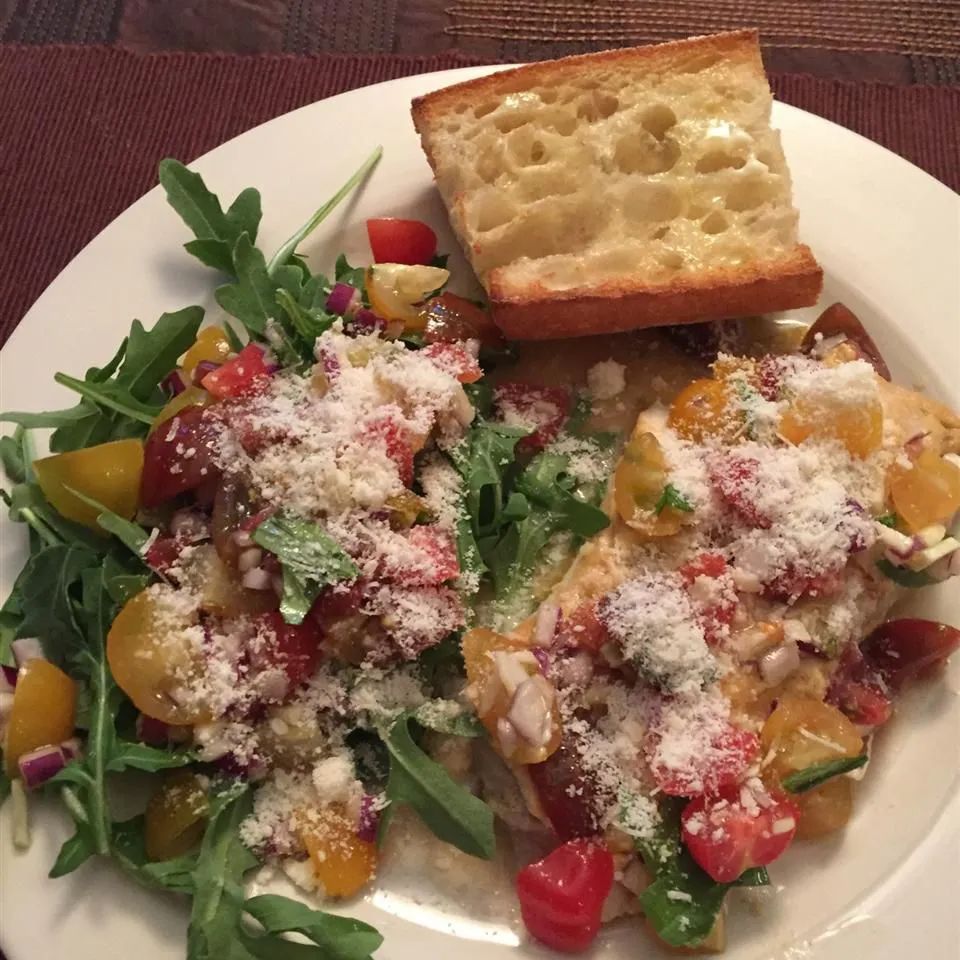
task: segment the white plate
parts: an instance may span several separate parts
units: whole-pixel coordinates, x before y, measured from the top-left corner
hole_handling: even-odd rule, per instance
[[[728,955],[738,959],[894,960],[911,954],[931,960],[955,959],[960,936],[956,873],[960,848],[959,662],[945,680],[912,691],[882,741],[859,795],[855,819],[840,840],[798,847],[771,871],[784,892],[757,912],[745,903],[734,911]],[[960,203],[951,191],[893,154],[821,118],[778,104],[774,109],[794,178],[802,234],[827,270],[823,305],[842,299],[862,317],[902,382],[923,385],[940,398],[960,407],[958,315],[960,311]],[[377,141],[385,146],[385,158],[369,184],[327,223],[307,247],[316,268],[327,268],[341,248],[358,261],[368,256],[363,223],[367,216],[414,216],[431,222],[440,236],[441,249],[456,249],[409,118],[409,101],[415,95],[487,72],[482,67],[397,80],[315,103],[249,131],[194,164],[221,197],[230,199],[248,184],[260,188],[266,213],[260,244],[272,250],[354,169]],[[150,323],[163,311],[198,302],[213,308],[213,276],[181,251],[185,230],[156,188],[121,215],[76,257],[31,309],[2,352],[2,410],[69,406],[75,399],[51,380],[55,370],[77,372],[110,356],[133,316]],[[45,809],[35,820],[36,841],[28,854],[11,853],[8,810],[3,817],[0,941],[10,960],[69,956],[72,960],[103,960],[104,956],[165,960],[183,957],[184,910],[175,899],[141,891],[106,865],[89,864],[64,880],[48,881],[45,874],[69,828],[59,813]],[[428,881],[398,878],[350,911],[378,926],[387,938],[377,960],[412,960],[428,955],[476,960],[547,956],[547,952],[519,941],[509,924],[477,922],[471,906],[455,901],[437,905]],[[594,955],[609,959],[657,955],[652,941],[634,923],[617,925],[599,942]],[[22,561],[22,533],[3,520],[0,595],[5,596]],[[960,591],[927,592],[919,609],[927,616],[960,624]],[[465,268],[458,254],[452,261],[455,276]],[[440,876],[438,887],[451,887],[451,878]]]

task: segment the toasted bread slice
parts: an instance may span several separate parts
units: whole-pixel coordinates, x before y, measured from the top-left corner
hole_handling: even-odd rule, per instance
[[[772,97],[763,68],[756,31],[743,31],[664,44],[578,56],[521,67],[443,89],[413,101],[413,119],[454,227],[470,261],[489,294],[495,320],[509,338],[540,339],[604,333],[650,326],[747,315],[808,305],[817,301],[823,274],[809,249],[799,242],[789,174],[777,132],[769,126]]]

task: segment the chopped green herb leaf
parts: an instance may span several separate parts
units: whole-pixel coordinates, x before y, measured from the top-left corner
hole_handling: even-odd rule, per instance
[[[864,753],[854,757],[849,757],[817,763],[787,776],[782,779],[782,785],[788,792],[796,794],[805,792],[818,786],[836,776],[844,774],[862,767],[868,762],[868,755]]]
[[[660,496],[654,506],[654,511],[658,515],[667,507],[683,512],[693,512],[693,507],[682,493],[675,488],[672,484],[668,483],[664,488]]]
[[[877,560],[876,566],[885,576],[899,585],[907,588],[916,589],[932,585],[938,582],[929,574],[924,571],[915,571],[905,567],[897,566],[884,557]]]

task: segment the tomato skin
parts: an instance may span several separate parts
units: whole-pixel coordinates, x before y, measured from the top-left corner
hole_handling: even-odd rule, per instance
[[[322,657],[322,633],[315,621],[308,618],[301,625],[292,625],[284,622],[279,612],[271,611],[258,616],[257,621],[273,637],[258,654],[256,666],[262,670],[278,667],[286,674],[291,691],[309,679],[316,671]]]
[[[406,586],[438,586],[456,578],[459,574],[459,565],[455,543],[447,533],[432,525],[413,526],[403,536],[409,546],[408,556],[399,561],[385,565],[383,577]]]
[[[708,643],[713,646],[720,644],[729,634],[729,627],[736,613],[737,601],[732,582],[728,575],[728,565],[721,554],[704,553],[680,567],[678,571],[691,594],[691,598],[697,610],[698,617]],[[710,590],[710,600],[703,600],[698,595],[696,583],[701,576],[713,580],[726,580],[721,590]]]
[[[544,761],[526,767],[543,810],[558,837],[563,841],[597,835],[600,827],[594,812],[596,792],[595,784],[584,770],[576,744],[571,735],[567,734],[562,737],[559,748]]]
[[[681,817],[682,839],[693,858],[710,877],[719,883],[732,883],[747,869],[767,865],[783,854],[794,838],[800,818],[800,810],[793,801],[782,795],[771,795],[766,806],[754,802],[755,809],[745,807],[741,799],[741,786],[727,786],[713,796],[698,796],[686,806]]]
[[[483,371],[476,359],[459,344],[438,342],[424,347],[421,351],[421,355],[429,358],[443,371],[453,376],[461,383],[474,383],[483,377]]]
[[[712,459],[709,471],[711,483],[724,501],[750,526],[767,530],[771,525],[771,520],[762,513],[756,504],[756,492],[759,469],[759,462],[752,458],[730,454]]]
[[[863,656],[890,687],[897,689],[910,679],[925,670],[943,662],[960,647],[960,630],[942,623],[918,618],[905,618],[886,622],[874,630],[862,645]]]
[[[396,263],[410,265],[429,265],[436,255],[437,247],[437,237],[433,230],[422,221],[397,218],[376,218],[367,220],[366,226],[374,263]]]
[[[383,444],[387,455],[396,465],[402,483],[408,488],[413,482],[414,474],[414,451],[408,440],[402,427],[390,415],[383,415],[367,423],[364,433],[371,441]]]
[[[476,338],[485,347],[495,348],[502,345],[503,337],[493,321],[488,311],[455,294],[446,292],[427,301],[420,312],[425,321],[424,338],[428,344],[454,342]]]
[[[654,780],[663,792],[670,796],[690,797],[704,792],[711,793],[738,784],[748,767],[760,753],[760,740],[755,734],[728,723],[725,728],[714,736],[699,764],[689,771],[669,769],[656,761],[656,750],[661,735],[656,725],[652,727],[645,740],[645,752]]]
[[[214,397],[219,399],[248,396],[261,392],[266,385],[270,375],[270,368],[266,365],[264,349],[250,342],[237,355],[206,375],[200,385]]]
[[[825,701],[836,706],[856,724],[874,727],[881,725],[888,720],[892,712],[892,702],[887,693],[887,685],[879,671],[866,660],[857,645],[851,644],[845,650],[832,677]]]
[[[588,840],[576,839],[563,844],[542,860],[522,869],[517,878],[517,893],[525,926],[531,935],[552,949],[569,953],[583,951],[593,942],[599,930],[603,904],[612,886],[614,875],[613,857],[606,848]]]
[[[526,452],[538,452],[556,439],[568,417],[571,403],[571,393],[564,387],[543,387],[520,382],[503,382],[494,388],[494,404],[502,414],[507,410],[514,412],[521,418],[530,422],[534,428],[530,434],[519,441],[516,450]]]
[[[610,639],[608,628],[599,615],[597,601],[584,601],[567,616],[561,616],[557,628],[556,646],[560,648],[570,648],[584,650],[594,655],[598,654],[602,648]]]
[[[178,495],[196,489],[218,472],[215,462],[213,446],[217,432],[215,421],[206,415],[203,407],[194,406],[186,408],[150,434],[144,446],[144,461],[140,487],[140,505],[149,508],[156,507]]]
[[[163,784],[148,803],[144,818],[145,847],[148,860],[161,861],[184,855],[199,844],[205,829],[209,805],[207,795],[200,778],[195,774],[184,771],[177,771],[167,777]]]

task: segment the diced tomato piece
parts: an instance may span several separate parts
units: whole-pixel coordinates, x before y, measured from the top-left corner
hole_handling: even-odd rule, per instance
[[[767,354],[760,358],[757,364],[758,386],[759,392],[763,398],[769,401],[777,401],[780,397],[781,386],[783,377],[783,363],[780,357]]]
[[[960,647],[960,630],[939,622],[916,618],[904,618],[886,622],[874,630],[862,645],[862,651],[865,659],[892,689],[898,689],[903,683],[928,669],[944,663],[950,655]]]
[[[396,465],[401,480],[405,486],[409,487],[413,483],[414,467],[414,452],[403,429],[390,415],[385,415],[368,422],[365,429],[366,436],[373,441],[383,444],[387,455]]]
[[[155,507],[178,495],[195,489],[210,479],[215,479],[218,472],[214,456],[214,444],[218,430],[215,419],[205,414],[205,408],[197,406],[187,408],[157,427],[147,438],[144,449],[144,462],[140,491],[140,505],[149,508]]]
[[[713,735],[701,753],[694,757],[683,767],[666,764],[657,749],[665,732],[655,724],[648,733],[645,744],[645,754],[655,781],[664,793],[671,796],[691,797],[703,793],[715,793],[722,788],[739,783],[747,769],[759,755],[760,741],[755,734],[728,723]]]
[[[183,549],[186,545],[186,541],[174,536],[158,536],[148,548],[144,556],[145,561],[149,567],[159,574],[164,574],[175,565]]]
[[[759,464],[755,459],[734,454],[727,454],[712,458],[709,469],[711,482],[723,500],[739,514],[744,521],[754,527],[768,529],[771,525],[771,521],[757,506],[757,491]]]
[[[788,848],[796,832],[800,814],[797,804],[783,795],[755,794],[747,787],[728,786],[714,796],[701,796],[691,801],[682,812],[682,839],[693,858],[710,877],[719,883],[732,883],[746,870],[772,863]]]
[[[709,553],[703,553],[680,567],[679,572],[688,586],[692,584],[698,577],[703,576],[714,578],[722,577],[728,570],[727,562],[721,554]]]
[[[319,664],[322,653],[322,633],[315,622],[309,618],[299,625],[286,624],[278,611],[272,611],[260,615],[257,620],[266,641],[255,653],[255,666],[260,671],[272,668],[280,668],[285,672],[291,691],[311,677]]]
[[[503,337],[493,321],[488,311],[455,294],[447,292],[430,299],[424,306],[420,315],[425,317],[424,338],[428,344],[443,342],[453,342],[471,339],[479,340],[483,346],[494,348],[503,344]]]
[[[867,661],[856,644],[850,644],[844,651],[832,677],[825,701],[837,707],[854,723],[866,726],[879,726],[888,720],[892,712],[892,702],[887,692],[886,684],[879,670]]]
[[[422,525],[413,527],[401,535],[409,547],[401,558],[386,558],[382,574],[385,578],[407,586],[438,586],[459,576],[459,564],[455,542],[447,533],[434,525]]]
[[[310,613],[310,618],[322,626],[336,620],[358,613],[362,605],[367,585],[363,580],[358,580],[351,584],[337,584],[329,586],[323,589],[312,607]]]
[[[521,451],[534,452],[541,450],[556,439],[568,417],[571,403],[571,392],[565,388],[539,386],[518,382],[504,382],[494,388],[494,403],[502,417],[509,422],[527,425],[532,429],[531,434],[520,440],[516,448]]]
[[[608,628],[599,616],[596,601],[585,601],[573,610],[569,616],[561,615],[557,627],[557,646],[562,647],[575,648],[585,650],[592,654],[597,654],[610,639]]]
[[[476,359],[460,344],[436,342],[425,347],[421,350],[421,355],[428,357],[443,371],[453,376],[461,383],[474,383],[483,376],[483,371]]]
[[[613,857],[606,848],[590,840],[578,839],[563,844],[542,860],[521,870],[517,879],[517,893],[525,926],[532,936],[553,949],[565,952],[576,952],[586,949],[594,940],[599,930],[603,904],[612,886],[614,874]]]
[[[828,597],[837,594],[843,585],[842,573],[838,570],[812,574],[791,567],[763,586],[762,594],[765,598],[779,600],[792,603],[801,597]]]
[[[569,733],[562,737],[559,748],[541,763],[529,764],[526,768],[546,817],[561,840],[595,836],[600,830],[596,807],[596,785],[584,768],[577,742]]]
[[[721,554],[704,553],[680,567],[679,572],[690,593],[708,644],[716,645],[722,642],[727,636],[737,608],[737,601],[732,579],[728,573],[728,565]],[[714,584],[706,583],[706,588],[697,582],[702,578],[718,582]]]
[[[394,218],[378,218],[366,220],[367,231],[373,257],[375,263],[394,263],[412,265],[420,264],[428,266],[436,255],[437,245],[436,233],[426,224],[417,220]]]
[[[261,392],[267,384],[271,372],[266,362],[263,348],[256,344],[250,343],[245,346],[236,357],[227,361],[204,377],[200,385],[212,395],[218,399],[247,396]]]

